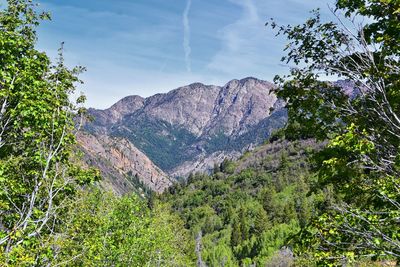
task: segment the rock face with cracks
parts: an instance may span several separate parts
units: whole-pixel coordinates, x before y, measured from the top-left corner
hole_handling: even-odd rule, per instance
[[[222,86],[207,85],[196,83],[176,89],[165,94],[159,94],[146,98],[135,96],[127,96],[106,110],[89,109],[89,113],[94,118],[93,122],[85,124],[84,130],[83,147],[93,157],[101,158],[104,162],[100,164],[104,173],[122,173],[127,180],[132,174],[139,178],[142,183],[156,191],[161,192],[170,185],[171,181],[169,177],[184,177],[195,171],[207,171],[225,158],[236,158],[243,152],[263,142],[270,134],[274,130],[281,127],[285,124],[287,117],[286,111],[282,107],[282,101],[278,100],[274,92],[275,86],[271,83],[253,78],[247,78],[240,80],[233,80]],[[108,151],[99,147],[107,147]],[[119,182],[111,182],[113,186]]]
[[[86,133],[79,133],[77,139],[84,156],[87,163],[100,169],[104,178],[102,182],[102,186],[113,190],[118,194],[128,193],[135,190],[135,182],[141,182],[152,190],[161,193],[172,184],[171,178],[160,169],[144,154],[134,146],[127,140],[122,138],[113,138],[106,135],[94,135]]]

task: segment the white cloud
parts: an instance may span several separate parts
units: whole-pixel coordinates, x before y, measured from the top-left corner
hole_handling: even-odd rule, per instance
[[[191,56],[190,36],[190,31],[189,14],[191,6],[192,1],[191,0],[187,0],[186,8],[185,9],[183,15],[184,36],[183,44],[185,56],[186,70],[191,73],[191,60],[190,56]]]
[[[236,76],[259,75],[266,66],[268,59],[268,53],[262,50],[269,44],[269,37],[266,28],[264,27],[265,21],[260,18],[258,8],[253,0],[246,0],[242,1],[236,0],[229,0],[234,4],[242,8],[242,15],[238,20],[222,29],[219,35],[220,41],[222,46],[219,52],[215,54],[208,66],[210,70],[229,75]]]
[[[259,78],[271,80],[276,74],[286,73],[289,68],[280,63],[281,55],[284,55],[283,49],[286,42],[283,38],[277,38],[271,28],[265,27],[265,23],[272,17],[282,24],[294,24],[301,23],[310,15],[308,11],[314,8],[321,7],[324,14],[326,16],[327,3],[322,3],[312,0],[296,0],[276,1],[254,0],[228,0],[241,9],[240,16],[232,23],[221,29],[218,35],[221,47],[217,53],[216,52],[207,65],[208,70],[225,77],[240,78],[247,76],[254,76]]]

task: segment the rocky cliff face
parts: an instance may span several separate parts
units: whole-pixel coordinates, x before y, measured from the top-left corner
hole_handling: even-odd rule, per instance
[[[118,194],[123,194],[137,190],[140,185],[144,185],[154,191],[161,193],[173,183],[163,171],[153,164],[150,159],[127,140],[122,138],[115,138],[100,134],[94,135],[88,133],[80,132],[77,137],[78,142],[82,151],[84,152],[84,156],[87,163],[100,169],[103,177],[102,185],[107,188],[114,190]]]
[[[286,121],[287,115],[281,103],[273,92],[274,84],[253,78],[248,78],[240,80],[233,80],[222,86],[207,85],[196,83],[182,87],[165,94],[158,94],[145,99],[138,96],[130,96],[121,100],[108,109],[104,110],[89,109],[90,114],[95,118],[93,122],[85,126],[86,133],[101,137],[99,142],[106,146],[120,151],[127,147],[133,151],[142,151],[146,156],[166,173],[172,176],[185,176],[194,171],[203,171],[211,168],[226,157],[235,158],[243,151],[263,142],[273,130],[282,127]],[[133,173],[138,163],[133,167],[131,162],[135,162],[135,157],[128,153],[124,155],[123,166],[119,165],[122,158],[112,156],[114,160],[108,160],[115,163],[118,169],[127,174],[128,169]],[[147,181],[151,176],[164,177],[164,173],[156,167],[152,166],[155,171],[150,175],[143,175],[145,183],[154,188],[158,187],[160,191],[169,184],[165,179],[157,184]],[[106,152],[101,152],[101,156],[108,156]],[[93,142],[87,139],[87,143]],[[160,175],[154,175],[157,171]]]
[[[235,80],[231,81],[222,87],[195,83],[172,91],[166,94],[159,94],[145,100],[145,104],[138,114],[134,108],[130,113],[136,115],[138,120],[145,115],[168,123],[176,127],[181,127],[187,130],[197,137],[216,134],[222,132],[226,135],[230,136],[235,135],[240,135],[256,124],[270,115],[270,110],[277,101],[277,96],[270,91],[275,87],[271,83],[253,78],[248,78],[241,80]]]

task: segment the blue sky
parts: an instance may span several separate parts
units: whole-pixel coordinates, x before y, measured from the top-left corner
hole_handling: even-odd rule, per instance
[[[61,42],[65,42],[65,55],[69,65],[84,65],[88,70],[81,78],[86,82],[79,89],[87,95],[89,107],[106,108],[126,95],[140,95],[144,97],[163,92],[194,82],[221,85],[232,79],[239,79],[249,76],[270,80],[277,74],[287,72],[288,67],[281,64],[280,60],[285,41],[275,37],[273,32],[263,24],[271,17],[284,24],[300,23],[309,16],[309,11],[314,8],[321,7],[325,17],[331,16],[327,9],[328,3],[332,5],[333,1],[327,0],[194,0],[40,0],[41,8],[51,12],[53,20],[42,24],[39,31],[39,48],[54,56]]]

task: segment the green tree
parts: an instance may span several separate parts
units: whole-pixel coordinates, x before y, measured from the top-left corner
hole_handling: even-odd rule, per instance
[[[267,214],[263,208],[259,207],[256,214],[255,218],[254,225],[255,234],[260,235],[266,230],[270,227],[269,222]]]
[[[69,212],[64,217],[62,229],[62,235],[54,236],[54,244],[59,250],[59,254],[56,260],[59,265],[74,266],[192,266],[194,261],[194,247],[189,235],[183,226],[183,222],[176,216],[171,214],[167,206],[156,203],[153,210],[148,209],[146,202],[135,195],[120,197],[94,188],[90,190],[82,191],[78,200],[70,203],[71,207]]]
[[[321,264],[337,264],[337,260],[351,260],[363,255],[378,257],[400,257],[399,237],[400,229],[396,219],[399,213],[400,201],[398,191],[400,187],[399,174],[400,118],[399,52],[400,34],[400,2],[396,0],[337,0],[335,7],[336,22],[322,22],[318,11],[314,11],[314,16],[301,25],[291,26],[279,26],[274,22],[270,25],[288,38],[289,42],[286,47],[287,55],[282,60],[296,65],[287,76],[275,77],[280,86],[278,95],[286,100],[289,115],[289,129],[295,129],[291,125],[296,124],[302,135],[315,137],[321,140],[329,140],[328,146],[319,153],[316,159],[320,187],[331,185],[342,200],[323,212],[313,223],[308,236],[310,241],[305,246],[316,248],[312,253],[321,260]],[[339,77],[347,80],[337,83],[322,81],[327,76]],[[358,22],[363,16],[367,24],[359,26]],[[343,12],[343,18],[338,12]]]
[[[223,159],[225,160],[220,164],[220,168],[221,172],[228,174],[233,174],[234,171],[236,166],[235,166],[233,161],[227,159]]]
[[[232,247],[235,247],[239,245],[242,239],[241,227],[240,226],[239,218],[238,218],[236,214],[233,220],[231,238],[231,243]]]
[[[249,239],[249,232],[250,228],[248,224],[246,216],[245,211],[242,207],[239,211],[239,221],[241,236],[241,240],[243,241],[247,241],[245,240]]]
[[[51,248],[47,246],[47,235],[56,230],[59,223],[58,215],[63,212],[65,200],[73,196],[77,187],[91,182],[97,179],[97,172],[91,170],[85,171],[78,164],[74,153],[76,118],[82,110],[78,106],[84,101],[84,97],[78,98],[77,103],[71,102],[69,97],[74,92],[76,84],[80,82],[77,75],[84,70],[80,66],[71,70],[65,67],[61,48],[57,64],[53,65],[45,53],[37,50],[35,46],[37,40],[36,28],[41,20],[50,18],[47,13],[38,14],[33,3],[28,0],[10,0],[5,8],[0,10],[0,207],[0,261],[7,265],[46,265],[54,255]]]
[[[272,215],[274,207],[273,204],[273,199],[275,198],[276,194],[276,192],[274,188],[264,188],[260,193],[260,200],[262,204],[264,209],[267,213],[269,216],[270,214]]]

